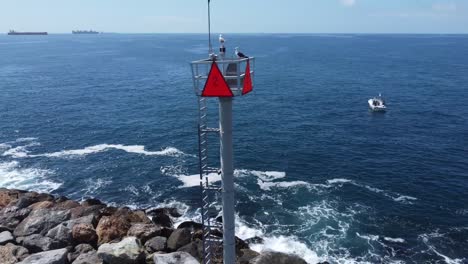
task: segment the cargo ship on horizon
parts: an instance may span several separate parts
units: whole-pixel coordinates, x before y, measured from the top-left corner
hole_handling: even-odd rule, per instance
[[[48,32],[20,32],[13,30],[11,30],[6,34],[11,35],[48,35]]]
[[[91,30],[87,31],[88,30],[74,30],[73,29],[72,34],[100,34],[99,32]]]

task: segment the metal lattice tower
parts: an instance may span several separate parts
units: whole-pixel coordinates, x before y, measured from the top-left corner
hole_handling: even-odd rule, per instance
[[[210,166],[208,156],[208,134],[219,134],[219,128],[212,128],[208,127],[208,112],[207,97],[198,97],[199,120],[198,121],[199,161],[201,196],[201,209],[203,229],[203,237],[204,263],[209,264],[215,259],[221,259],[220,252],[222,245],[222,240],[220,237],[213,234],[216,229],[221,229],[222,227],[220,223],[215,220],[219,213],[216,206],[216,199],[218,194],[221,190],[220,186],[214,184],[210,179],[210,175],[221,173],[219,169]]]

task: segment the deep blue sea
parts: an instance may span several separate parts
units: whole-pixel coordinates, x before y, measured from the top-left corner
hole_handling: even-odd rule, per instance
[[[237,233],[242,239],[260,235],[265,241],[253,247],[257,250],[271,249],[298,254],[311,263],[327,260],[333,263],[468,263],[468,35],[254,35],[226,34],[228,52],[238,45],[244,53],[256,57],[254,92],[234,101],[234,138],[237,198]],[[95,197],[111,204],[135,207],[176,206],[186,213],[185,218],[198,218],[199,200],[197,146],[197,101],[193,90],[189,61],[206,58],[206,35],[136,35],[104,34],[95,35],[0,36],[0,187],[47,191],[77,199]],[[380,93],[385,97],[389,109],[386,114],[370,113],[366,100]],[[212,138],[211,156],[217,160],[216,138]],[[216,121],[216,99],[211,99],[212,121]]]

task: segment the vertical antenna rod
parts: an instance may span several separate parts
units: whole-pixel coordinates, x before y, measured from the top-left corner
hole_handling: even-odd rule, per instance
[[[210,56],[213,52],[211,40],[211,29],[210,12],[210,1],[212,0],[208,0],[208,38],[209,36],[208,40],[209,50],[209,54]]]

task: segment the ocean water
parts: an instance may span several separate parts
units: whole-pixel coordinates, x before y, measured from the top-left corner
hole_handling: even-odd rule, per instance
[[[227,34],[228,53],[237,45],[243,52],[257,58],[254,93],[234,101],[234,127],[237,227],[237,233],[242,239],[261,235],[265,242],[253,246],[257,250],[271,249],[298,254],[311,263],[327,260],[333,263],[468,263],[468,64],[468,35],[231,35]],[[206,35],[98,35],[0,36],[0,187],[46,191],[76,199],[95,197],[111,204],[145,208],[159,205],[176,206],[186,213],[185,218],[198,218],[199,195],[197,169],[197,108],[188,61],[206,58]],[[370,113],[366,101],[379,93],[386,98],[389,110],[386,114]],[[212,138],[211,158],[216,161],[216,138]],[[216,112],[216,98],[209,104]]]

